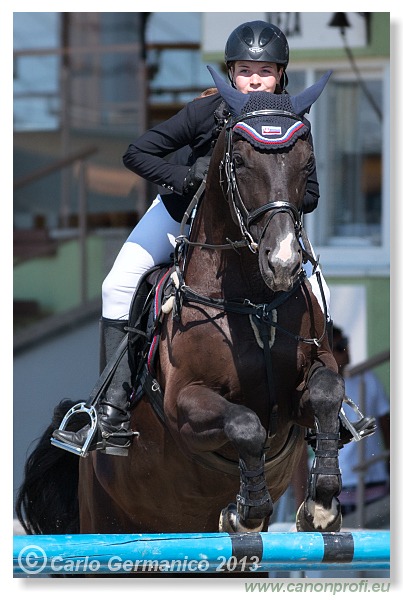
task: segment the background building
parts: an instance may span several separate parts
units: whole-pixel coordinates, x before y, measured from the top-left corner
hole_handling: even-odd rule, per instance
[[[37,13],[14,13],[14,318],[15,488],[19,483],[27,448],[47,424],[54,405],[63,397],[87,397],[97,377],[97,322],[100,312],[100,286],[127,234],[147,208],[155,193],[153,187],[123,168],[121,158],[129,143],[154,123],[167,118],[213,82],[204,64],[223,67],[223,50],[228,33],[241,22],[259,18],[272,21],[284,30],[290,42],[289,91],[294,94],[311,84],[330,68],[334,71],[326,90],[310,112],[321,193],[319,209],[306,217],[305,224],[331,288],[333,319],[350,336],[353,365],[389,349],[390,265],[390,110],[389,13]],[[389,362],[377,367],[377,372],[389,392]]]

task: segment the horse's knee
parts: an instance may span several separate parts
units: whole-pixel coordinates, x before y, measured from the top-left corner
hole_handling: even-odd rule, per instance
[[[265,429],[262,425],[259,418],[255,412],[244,406],[234,405],[229,411],[225,420],[224,429],[226,435],[238,448],[241,455],[245,452],[249,454],[254,455],[260,458],[262,453],[267,434]]]
[[[344,381],[341,375],[326,367],[321,367],[314,372],[309,381],[309,385],[312,395],[313,391],[321,397],[326,397],[329,391],[339,395],[344,393]]]
[[[339,411],[344,396],[345,388],[344,379],[337,373],[325,367],[319,369],[313,374],[308,383],[310,400],[315,412],[319,409],[322,412],[326,412],[335,410]]]

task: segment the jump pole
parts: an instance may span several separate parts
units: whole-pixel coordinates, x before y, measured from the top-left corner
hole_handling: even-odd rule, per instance
[[[390,532],[381,530],[332,533],[269,532],[237,534],[217,533],[131,534],[91,534],[14,536],[14,574],[33,576],[43,574],[108,574],[113,575],[143,573],[206,573],[257,572],[304,570],[390,570]]]

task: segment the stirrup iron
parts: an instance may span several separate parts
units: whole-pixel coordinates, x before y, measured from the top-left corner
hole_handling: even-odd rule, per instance
[[[376,427],[374,427],[368,430],[368,426],[373,424],[374,419],[366,418],[359,409],[357,405],[348,397],[344,395],[343,401],[354,411],[358,418],[358,420],[353,423],[348,419],[345,413],[343,406],[341,406],[339,413],[340,420],[345,428],[352,434],[353,438],[351,441],[359,441],[368,436],[372,435],[375,431]],[[364,424],[364,427],[357,429],[355,426],[359,424],[361,425]]]
[[[51,444],[62,449],[73,453],[83,458],[87,456],[88,454],[87,450],[91,443],[96,433],[98,420],[97,412],[94,406],[88,406],[84,401],[73,406],[65,415],[58,429],[59,430],[66,431],[66,426],[69,420],[77,413],[86,413],[89,415],[91,423],[86,440],[82,447],[69,443],[58,440],[53,437],[50,440]]]

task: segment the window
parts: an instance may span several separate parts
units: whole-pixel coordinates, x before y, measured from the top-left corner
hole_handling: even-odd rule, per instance
[[[325,226],[317,230],[317,243],[326,246],[352,245],[379,246],[381,242],[382,143],[382,124],[362,89],[357,82],[336,81],[328,85],[325,102],[318,102],[319,120],[324,110],[320,108],[325,105],[326,114],[321,125],[326,127],[327,142],[324,148],[326,164],[325,169],[327,182],[327,217]],[[366,82],[367,89],[382,107],[382,89],[381,80]]]
[[[55,52],[59,42],[59,13],[48,13],[14,13],[14,48],[15,52],[14,67],[14,127],[15,131],[34,130],[49,130],[56,129],[59,124],[60,101],[59,96],[59,80],[60,58]]]
[[[389,134],[386,93],[381,69],[367,73],[365,80],[365,90],[351,73],[344,75],[335,70],[318,102],[313,106],[310,117],[312,123],[320,193],[319,209],[307,217],[306,225],[311,239],[326,266],[350,266],[356,269],[365,269],[374,266],[389,269],[389,205],[388,156]],[[313,78],[315,82],[322,73],[316,73]],[[380,117],[372,103],[379,107]]]
[[[14,127],[15,131],[70,129],[84,129],[123,133],[130,127],[134,135],[143,132],[145,115],[144,84],[144,72],[142,56],[143,13],[14,13]]]

